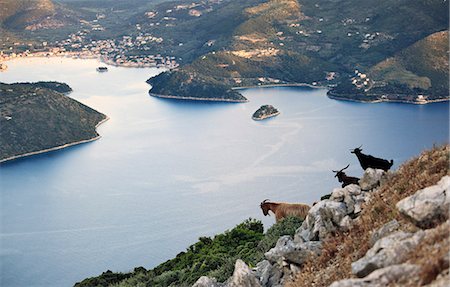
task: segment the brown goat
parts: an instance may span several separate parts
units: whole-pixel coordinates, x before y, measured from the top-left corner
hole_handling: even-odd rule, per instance
[[[277,223],[282,219],[288,216],[294,216],[304,220],[306,217],[310,208],[308,205],[299,203],[297,204],[286,203],[270,202],[266,198],[260,205],[264,215],[267,216],[271,210],[275,215]]]

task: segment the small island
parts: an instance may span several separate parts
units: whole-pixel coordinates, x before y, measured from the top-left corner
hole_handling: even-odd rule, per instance
[[[271,105],[263,105],[253,114],[252,119],[255,120],[263,120],[269,118],[274,117],[280,114],[280,113],[276,108]]]
[[[107,72],[108,70],[108,68],[104,66],[100,66],[99,68],[98,66],[96,70],[99,72]]]

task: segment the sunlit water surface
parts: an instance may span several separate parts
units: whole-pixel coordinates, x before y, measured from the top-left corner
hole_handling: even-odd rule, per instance
[[[252,89],[241,91],[251,102],[239,104],[187,102],[151,98],[145,80],[161,70],[109,67],[108,73],[97,73],[95,69],[100,63],[95,60],[80,60],[56,58],[32,58],[10,61],[8,71],[0,74],[0,82],[55,80],[68,83],[74,90],[69,96],[108,115],[111,119],[98,128],[101,140],[58,151],[11,162],[0,166],[1,233],[0,241],[1,286],[70,286],[86,277],[97,275],[106,270],[127,271],[137,266],[152,267],[184,250],[200,236],[210,236],[230,228],[250,217],[261,219],[268,228],[274,221],[273,217],[263,217],[258,203],[267,198],[278,201],[311,203],[338,185],[331,171],[351,164],[347,174],[359,176],[363,173],[356,159],[348,150],[362,144],[365,152],[395,160],[395,166],[434,144],[448,142],[449,111],[447,103],[418,106],[405,104],[363,104],[331,100],[326,97],[326,90],[305,88],[278,88]],[[261,122],[252,121],[251,115],[261,104],[272,104],[282,112],[278,117]]]

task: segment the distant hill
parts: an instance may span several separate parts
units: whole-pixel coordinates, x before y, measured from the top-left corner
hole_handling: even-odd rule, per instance
[[[13,29],[23,29],[34,23],[38,22],[43,21],[48,17],[52,17],[56,13],[56,9],[54,3],[50,0],[17,0],[13,1],[9,0],[0,0],[0,20],[5,27]]]
[[[95,128],[106,116],[70,98],[61,93],[71,91],[70,87],[65,84],[53,82],[40,82],[36,83],[24,83],[8,84],[0,83],[0,162],[12,157],[19,157],[27,154],[72,144],[82,141],[89,141],[99,136]]]
[[[379,63],[370,69],[369,74],[373,76],[375,80],[405,84],[411,88],[416,88],[427,89],[432,88],[437,92],[448,92],[449,64],[448,60],[449,40],[449,30],[435,33],[429,36],[400,51],[393,56]]]
[[[0,29],[6,32],[13,33],[12,37],[16,36],[20,42],[21,41],[34,40],[34,38],[41,38],[29,32],[39,31],[52,30],[50,31],[60,30],[64,28],[70,27],[70,29],[62,33],[65,34],[70,33],[79,23],[80,17],[81,14],[70,9],[61,3],[50,0],[0,0]],[[2,40],[4,41],[9,35],[2,35]],[[25,30],[28,34],[24,34]]]
[[[407,56],[427,49],[411,46],[434,33],[448,29],[448,2],[433,0],[412,1],[400,0],[395,2],[384,0],[375,2],[350,0],[342,1],[283,0],[257,1],[224,1],[226,2],[213,11],[191,20],[180,20],[183,25],[174,24],[169,27],[147,28],[156,33],[164,30],[164,49],[172,50],[183,58],[185,64],[179,71],[159,75],[149,81],[153,87],[152,92],[195,97],[197,93],[196,89],[185,88],[190,83],[201,83],[201,90],[207,90],[218,82],[227,87],[302,82],[333,86],[347,80],[356,68],[366,74],[375,66],[392,57],[402,58],[402,65],[406,65]],[[433,87],[444,87],[442,79],[447,78],[444,69],[437,70],[421,67],[415,63],[416,79],[426,93],[432,85],[426,78],[435,80]],[[191,36],[193,33],[181,33],[188,30],[195,31],[195,38],[191,42],[175,47],[176,41],[171,47],[171,35]],[[432,50],[426,55],[438,58],[446,57],[444,40],[441,47]],[[164,17],[170,3],[165,3],[164,9],[157,9],[158,21]],[[207,33],[205,27],[213,27],[214,33]],[[215,25],[215,19],[221,19],[220,25]],[[223,93],[218,98],[229,97]],[[413,55],[407,63],[412,64]],[[441,96],[448,97],[448,92]],[[380,77],[381,82],[387,80]],[[185,78],[190,81],[178,80]],[[193,48],[193,43],[199,43]]]

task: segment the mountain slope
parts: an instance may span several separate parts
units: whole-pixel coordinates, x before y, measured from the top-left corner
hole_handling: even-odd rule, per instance
[[[0,20],[7,28],[16,29],[23,29],[27,26],[31,24],[45,19],[54,15],[56,11],[54,3],[50,0],[19,0],[15,1],[7,0],[0,0],[1,13],[0,14]]]
[[[387,59],[376,65],[370,70],[369,74],[373,75],[376,80],[405,84],[412,88],[416,87],[424,89],[433,88],[440,91],[444,90],[448,90],[448,71],[449,67],[447,55],[449,48],[448,42],[449,40],[449,30],[435,33],[415,43],[409,47],[399,52],[393,57]]]
[[[67,85],[53,82],[40,82],[32,84],[28,83],[6,84],[0,83],[0,162],[13,157],[19,157],[31,153],[75,143],[94,139],[98,137],[95,127],[106,118],[106,116],[62,94],[71,90]]]

